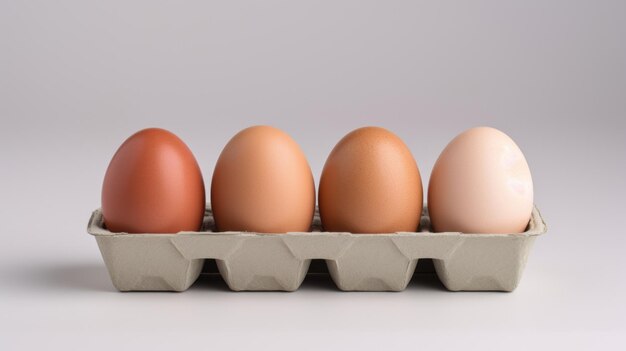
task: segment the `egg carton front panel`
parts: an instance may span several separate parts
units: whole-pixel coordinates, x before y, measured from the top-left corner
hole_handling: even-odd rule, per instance
[[[116,288],[121,291],[184,291],[195,282],[200,274],[204,262],[203,258],[190,260],[183,257],[173,244],[170,237],[166,236],[160,237],[153,236],[149,237],[138,235],[130,235],[126,236],[100,236],[96,238],[99,247],[113,283]]]
[[[428,233],[428,216],[424,214],[420,233],[360,234],[322,232],[318,215],[314,219],[311,233],[264,234],[235,232],[213,232],[213,219],[209,208],[201,232],[184,232],[177,234],[135,234],[111,233],[104,228],[100,211],[94,211],[87,231],[95,236],[114,285],[121,291],[163,290],[184,291],[197,279],[205,259],[215,259],[220,273],[232,290],[262,291],[267,290],[294,291],[300,286],[307,273],[311,260],[322,259],[326,261],[330,275],[339,289],[347,291],[399,291],[404,290],[413,275],[418,259],[433,259],[436,272],[443,284],[450,290],[488,290],[513,291],[518,284],[535,236],[547,231],[538,210],[534,209],[528,230],[521,234],[482,234]]]

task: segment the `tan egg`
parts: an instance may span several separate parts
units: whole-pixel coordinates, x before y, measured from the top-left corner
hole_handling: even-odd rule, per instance
[[[201,226],[205,208],[205,191],[201,171],[192,153],[182,140],[175,135],[163,129],[151,128],[136,132],[122,144],[113,157],[107,169],[102,188],[102,211],[106,227],[113,232],[144,233],[176,233],[180,231],[198,231]]]
[[[489,233],[519,233],[524,231],[529,222],[533,206],[533,184],[528,164],[522,152],[512,139],[497,129],[486,127],[478,127],[464,132],[451,141],[443,151],[436,162],[430,178],[428,193],[428,207],[432,225],[435,231],[442,232]]]
[[[422,206],[422,184],[418,166],[410,151],[400,138],[386,129],[375,127],[365,127],[353,131],[340,140],[328,157],[321,176],[319,191],[319,209],[324,230],[331,231],[362,233],[389,233],[403,231],[414,231],[418,229]]]
[[[281,233],[299,231],[308,231],[312,222],[315,206],[315,187],[312,173],[306,158],[299,146],[289,135],[278,129],[267,126],[255,126],[243,130],[234,136],[224,148],[216,164],[211,186],[211,203],[218,231],[243,231],[269,233]]]

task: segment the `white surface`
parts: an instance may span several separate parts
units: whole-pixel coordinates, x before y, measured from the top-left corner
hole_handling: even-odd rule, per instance
[[[453,349],[624,349],[626,328],[624,236],[626,92],[626,1],[327,1],[296,2],[112,1],[97,3],[65,0],[61,1],[0,1],[0,332],[0,350],[29,349],[221,349],[228,345],[249,349]],[[464,129],[487,124],[507,132],[524,151],[534,177],[536,201],[549,226],[548,234],[537,239],[519,288],[513,293],[444,292],[436,281],[413,283],[402,293],[342,293],[327,280],[309,280],[295,293],[230,293],[219,280],[202,280],[185,293],[120,293],[113,290],[94,239],[84,232],[90,212],[99,206],[102,177],[111,156],[124,139],[138,129],[155,126],[171,129],[186,141],[198,159],[208,184],[217,155],[230,137],[245,126],[267,122],[285,130],[302,145],[317,179],[331,147],[348,131],[367,124],[387,127],[404,139],[419,163],[425,187],[434,161],[447,142]]]
[[[294,293],[276,293],[230,292],[220,278],[203,278],[185,293],[120,293],[113,290],[102,263],[98,260],[63,259],[26,263],[8,273],[6,267],[2,270],[3,286],[2,292],[3,330],[2,344],[11,349],[51,345],[75,348],[85,345],[98,349],[127,349],[134,345],[140,348],[150,345],[159,349],[184,346],[215,348],[230,346],[252,346],[261,350],[275,344],[290,349],[313,349],[327,345],[353,347],[361,344],[365,349],[401,345],[459,345],[471,348],[490,349],[507,344],[506,349],[522,349],[531,345],[542,346],[553,345],[559,349],[568,345],[575,348],[603,344],[614,349],[623,341],[623,305],[607,291],[598,292],[597,279],[590,275],[586,283],[568,271],[541,268],[536,257],[531,261],[522,284],[515,293],[454,293],[445,291],[437,280],[429,279],[415,279],[406,291],[399,293],[339,293],[326,276],[306,280],[302,288]]]

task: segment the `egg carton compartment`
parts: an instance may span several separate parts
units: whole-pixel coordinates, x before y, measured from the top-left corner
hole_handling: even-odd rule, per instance
[[[109,232],[104,225],[101,210],[94,211],[89,221],[87,232],[95,237],[114,286],[121,291],[183,291],[189,288],[200,275],[205,259],[215,259],[219,273],[232,291],[296,291],[305,278],[312,260],[325,260],[330,276],[339,289],[346,291],[401,291],[406,288],[414,273],[418,259],[432,259],[436,274],[449,291],[513,291],[518,285],[532,245],[536,237],[546,232],[546,225],[537,208],[534,208],[527,230],[523,233],[509,234],[468,234],[455,232],[433,233],[429,231],[429,218],[426,209],[422,215],[420,231],[379,234],[358,234],[322,231],[319,213],[315,213],[310,232],[295,232],[279,234],[240,232],[216,232],[209,204],[207,204],[203,225],[200,232],[182,232],[175,234],[134,234]]]

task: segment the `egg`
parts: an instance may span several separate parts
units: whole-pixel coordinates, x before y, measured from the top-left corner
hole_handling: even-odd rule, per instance
[[[300,232],[309,230],[315,210],[315,186],[313,176],[308,161],[297,143],[286,133],[276,128],[268,126],[254,126],[241,131],[232,138],[222,150],[215,167],[211,187],[211,203],[216,226],[219,231],[242,231],[268,233]]]
[[[416,162],[408,148],[400,138],[388,130],[377,127],[364,127],[351,132],[339,141],[328,157],[322,172],[319,188],[319,209],[323,228],[328,231],[362,233],[388,233],[406,231],[414,231],[418,229],[422,208],[422,185],[420,173]]]
[[[440,232],[491,233],[519,233],[524,231],[529,222],[533,206],[533,184],[529,167],[521,150],[511,138],[497,129],[486,127],[478,127],[466,131],[454,138],[445,148],[435,163],[430,179],[428,191],[428,207],[433,230]]]
[[[142,130],[131,136],[121,145],[111,160],[105,175],[102,190],[102,211],[105,225],[111,232],[145,233],[176,233],[182,231],[198,231],[201,226],[205,208],[205,190],[201,171],[192,153],[182,140],[172,133],[163,129],[151,128]]]

